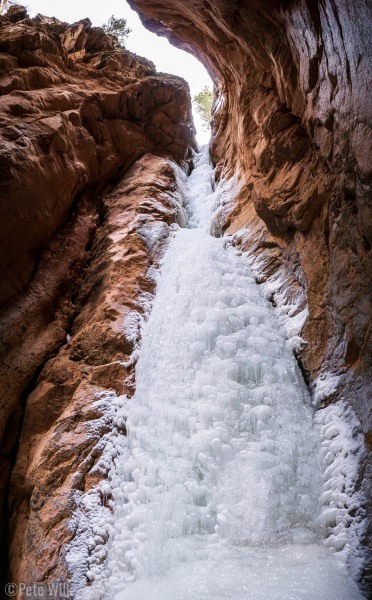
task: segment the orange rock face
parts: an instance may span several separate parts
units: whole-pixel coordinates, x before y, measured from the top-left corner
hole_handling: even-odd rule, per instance
[[[10,556],[12,580],[30,582],[66,579],[68,574],[64,550],[74,533],[69,526],[76,506],[74,494],[78,491],[86,491],[106,474],[94,468],[101,454],[100,442],[104,434],[115,426],[110,417],[110,398],[102,401],[102,392],[109,391],[130,396],[133,388],[133,364],[129,364],[135,341],[125,330],[125,320],[129,313],[142,315],[150,300],[156,286],[150,270],[156,268],[169,234],[169,226],[177,220],[177,202],[176,165],[163,158],[147,154],[134,164],[126,176],[103,200],[104,222],[97,233],[92,249],[92,258],[79,291],[80,311],[69,329],[68,336],[58,353],[45,364],[27,401],[24,422],[16,464],[12,472],[10,492],[11,538]]]
[[[99,470],[100,440],[112,426],[109,392],[132,394],[134,369],[129,360],[137,341],[122,328],[128,313],[142,314],[155,288],[151,268],[157,266],[171,226],[177,219],[175,162],[184,166],[194,142],[187,87],[181,79],[156,74],[152,63],[126,52],[116,52],[110,39],[86,20],[71,26],[47,18],[28,19],[25,10],[15,6],[0,22],[0,107],[1,283],[0,288],[2,357],[0,414],[2,470],[0,481],[11,531],[2,537],[9,544],[11,580],[29,582],[65,579],[67,571],[65,548],[74,535],[70,525],[77,493],[89,490],[104,473]],[[219,174],[237,177],[241,191],[222,215],[221,227],[236,236],[251,256],[260,281],[280,275],[282,283],[275,293],[310,309],[303,336],[308,342],[299,358],[310,387],[319,374],[329,371],[342,377],[335,397],[350,401],[360,419],[367,443],[371,444],[371,291],[372,287],[371,148],[372,135],[367,73],[370,53],[370,9],[365,2],[293,0],[226,2],[129,0],[149,28],[196,55],[207,67],[215,83],[212,153]],[[368,497],[372,476],[368,460],[361,467],[360,488]],[[366,563],[360,575],[365,591],[371,587],[371,571]],[[367,549],[369,531],[360,546]]]
[[[86,436],[105,411],[96,398],[103,389],[130,394],[133,387],[132,366],[124,364],[133,351],[135,340],[127,336],[122,326],[129,311],[144,312],[141,298],[151,299],[155,284],[151,272],[160,257],[172,223],[178,219],[176,169],[186,168],[195,143],[188,86],[181,78],[157,74],[152,63],[126,51],[115,50],[112,39],[85,20],[71,26],[42,16],[30,20],[22,7],[13,7],[0,21],[0,142],[1,254],[0,305],[1,356],[0,389],[0,450],[1,454],[0,497],[6,524],[2,529],[0,565],[5,579],[33,583],[66,575],[63,548],[73,534],[68,524],[74,509],[73,493],[93,485],[98,475],[88,475],[98,459],[97,444],[104,430],[113,426],[105,416],[92,437]],[[7,565],[7,545],[10,549],[10,573],[6,574]]]
[[[215,83],[212,153],[220,174],[237,176],[241,187],[235,202],[224,211],[222,226],[231,234],[245,227],[244,243],[255,265],[259,264],[259,281],[280,275],[283,285],[275,292],[290,299],[297,297],[300,307],[308,304],[309,316],[302,334],[308,343],[300,355],[303,372],[310,385],[322,372],[341,374],[340,384],[335,399],[344,398],[352,405],[361,422],[366,442],[371,449],[372,434],[371,387],[372,374],[371,301],[372,279],[372,119],[368,88],[371,50],[371,7],[368,3],[342,0],[320,2],[307,0],[261,2],[257,0],[205,2],[201,1],[129,0],[129,4],[139,12],[145,25],[157,33],[165,35],[175,44],[193,53],[206,65]],[[361,487],[370,499],[371,479],[367,461],[361,468]],[[364,585],[371,588],[372,566],[363,571]]]
[[[181,79],[157,76],[153,64],[126,51],[119,52],[110,47],[111,40],[85,22],[78,23],[78,30],[57,23],[26,19],[13,24],[3,17],[0,44],[2,74],[0,82],[1,146],[0,185],[3,232],[0,251],[2,256],[0,302],[4,304],[14,300],[30,281],[38,256],[59,226],[66,221],[73,201],[85,190],[94,186],[101,187],[127,169],[138,158],[147,152],[167,153],[179,161],[184,161],[193,142],[193,127],[190,122],[187,88]],[[85,55],[76,61],[66,52],[84,44]],[[71,28],[76,35],[71,41]]]

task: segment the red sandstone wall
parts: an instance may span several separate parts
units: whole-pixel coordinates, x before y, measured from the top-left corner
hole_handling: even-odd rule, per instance
[[[133,349],[133,341],[126,338],[122,323],[129,310],[144,311],[137,301],[142,292],[153,293],[155,283],[148,274],[149,267],[156,267],[172,223],[178,218],[173,197],[177,194],[176,163],[186,168],[195,141],[187,83],[180,78],[156,74],[153,63],[125,51],[116,52],[110,39],[86,20],[71,26],[52,19],[28,19],[24,8],[16,6],[0,19],[0,174],[1,222],[0,251],[0,361],[0,453],[1,457],[0,496],[3,523],[1,569],[7,570],[7,545],[10,544],[10,581],[33,582],[67,577],[63,547],[73,534],[68,527],[74,510],[73,491],[88,489],[96,480],[90,473],[99,458],[96,445],[106,429],[114,425],[104,418],[92,437],[87,433],[105,412],[95,398],[102,389],[129,394],[133,387],[132,369],[123,366]],[[161,225],[162,236],[149,248],[139,231],[145,222]]]

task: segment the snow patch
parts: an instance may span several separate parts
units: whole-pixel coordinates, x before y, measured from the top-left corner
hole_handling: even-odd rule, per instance
[[[324,488],[322,496],[323,506],[321,518],[326,538],[324,544],[333,550],[344,563],[350,562],[350,569],[353,575],[357,579],[362,568],[362,558],[359,553],[360,541],[363,536],[366,525],[363,513],[363,498],[356,488],[360,465],[365,457],[365,444],[360,423],[352,408],[344,401],[339,401],[315,412],[314,422],[321,426],[322,448],[322,455],[324,474]],[[331,393],[337,388],[338,378],[334,376],[323,377],[320,393],[323,395]]]
[[[328,373],[323,373],[314,381],[313,388],[313,403],[315,407],[319,407],[323,400],[327,399],[330,395],[336,392],[340,382],[341,377],[342,376]]]

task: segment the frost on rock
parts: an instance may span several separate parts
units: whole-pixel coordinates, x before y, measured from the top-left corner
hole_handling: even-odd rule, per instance
[[[315,423],[321,425],[322,449],[322,454],[324,474],[324,488],[322,499],[324,507],[320,517],[326,538],[324,544],[336,552],[342,560],[349,563],[349,568],[356,580],[359,576],[362,566],[362,561],[358,553],[358,549],[366,524],[364,519],[363,508],[364,500],[356,487],[359,471],[359,466],[362,462],[365,454],[365,445],[360,424],[352,408],[343,401],[339,401],[315,412]],[[336,390],[337,380],[333,375],[328,378],[323,377],[322,395]]]
[[[153,251],[156,245],[164,243],[164,239],[168,237],[169,230],[169,226],[165,223],[160,221],[156,221],[151,219],[147,219],[145,223],[140,227],[138,228],[137,233],[146,244],[149,250]]]
[[[308,318],[308,308],[304,290],[300,286],[293,298],[289,301],[287,292],[290,282],[290,278],[283,264],[270,276],[265,279],[259,286],[265,298],[274,304],[274,312],[294,352],[298,353],[307,342],[300,335]],[[243,253],[252,270],[253,274],[257,277],[261,277],[265,271],[265,257],[256,256],[253,252],[248,251]],[[242,229],[235,234],[234,238],[244,245],[249,235],[247,229]]]
[[[316,379],[313,385],[313,403],[315,407],[320,407],[322,402],[337,391],[338,386],[340,382],[341,376],[328,373],[323,373]]]
[[[232,244],[238,247],[244,246],[249,249],[243,252],[238,250],[249,265],[254,276],[261,279],[265,276],[264,282],[258,285],[265,298],[271,302],[275,308],[275,314],[284,331],[286,336],[291,342],[290,346],[295,353],[299,352],[307,342],[300,337],[300,335],[308,318],[308,312],[306,292],[302,287],[298,286],[292,298],[288,299],[288,291],[291,282],[289,278],[293,275],[287,272],[285,265],[281,265],[271,276],[265,277],[266,263],[266,257],[264,253],[257,253],[249,242],[251,235],[249,229],[243,227],[230,238]],[[221,179],[214,193],[213,213],[211,218],[210,225],[212,235],[222,235],[220,222],[226,220],[233,207],[234,200],[242,188],[236,175],[229,179]]]
[[[97,399],[91,408],[97,408],[104,415],[95,421],[90,421],[86,433],[88,437],[97,437],[97,433],[104,429],[108,432],[102,436],[92,450],[91,455],[100,457],[90,473],[99,475],[102,479],[96,486],[84,493],[76,491],[72,500],[76,508],[70,527],[73,534],[73,539],[66,554],[66,558],[72,578],[71,584],[74,597],[83,598],[86,591],[85,584],[93,581],[94,577],[93,573],[104,573],[104,564],[107,556],[106,545],[112,530],[112,512],[113,506],[111,485],[105,480],[122,447],[123,437],[125,441],[127,410],[127,396],[117,396],[112,392],[97,393]]]
[[[168,238],[176,233],[179,227],[185,227],[187,220],[185,207],[186,187],[187,178],[185,172],[176,164],[172,162],[172,167],[174,171],[176,182],[174,190],[167,190],[167,197],[168,201],[172,206],[176,223],[169,225],[166,222],[154,219],[153,215],[139,215],[138,220],[143,223],[138,227],[137,232],[140,237],[145,243],[151,255],[157,255],[157,264],[161,265],[167,246]],[[143,325],[148,319],[151,312],[154,294],[146,292],[141,292],[137,299],[138,310],[129,311],[125,316],[123,326],[123,331],[128,341],[133,344],[133,352],[125,366],[129,367],[137,361],[140,346],[141,332]],[[159,276],[158,269],[152,265],[148,267],[147,278],[157,284]],[[161,213],[163,209],[157,203],[156,208]]]

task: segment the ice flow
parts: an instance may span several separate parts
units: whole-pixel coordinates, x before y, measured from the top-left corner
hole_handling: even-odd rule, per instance
[[[245,261],[225,239],[210,236],[208,227],[215,197],[212,189],[213,173],[205,150],[196,158],[195,167],[187,182],[185,206],[190,227],[177,230],[166,251],[151,315],[143,330],[142,345],[136,369],[137,390],[129,404],[127,424],[128,435],[110,476],[115,506],[104,575],[93,587],[109,600],[324,600],[349,600],[361,597],[334,555],[323,544],[319,517],[322,480],[318,429],[314,424],[308,394],[289,344],[268,303],[262,296]]]

